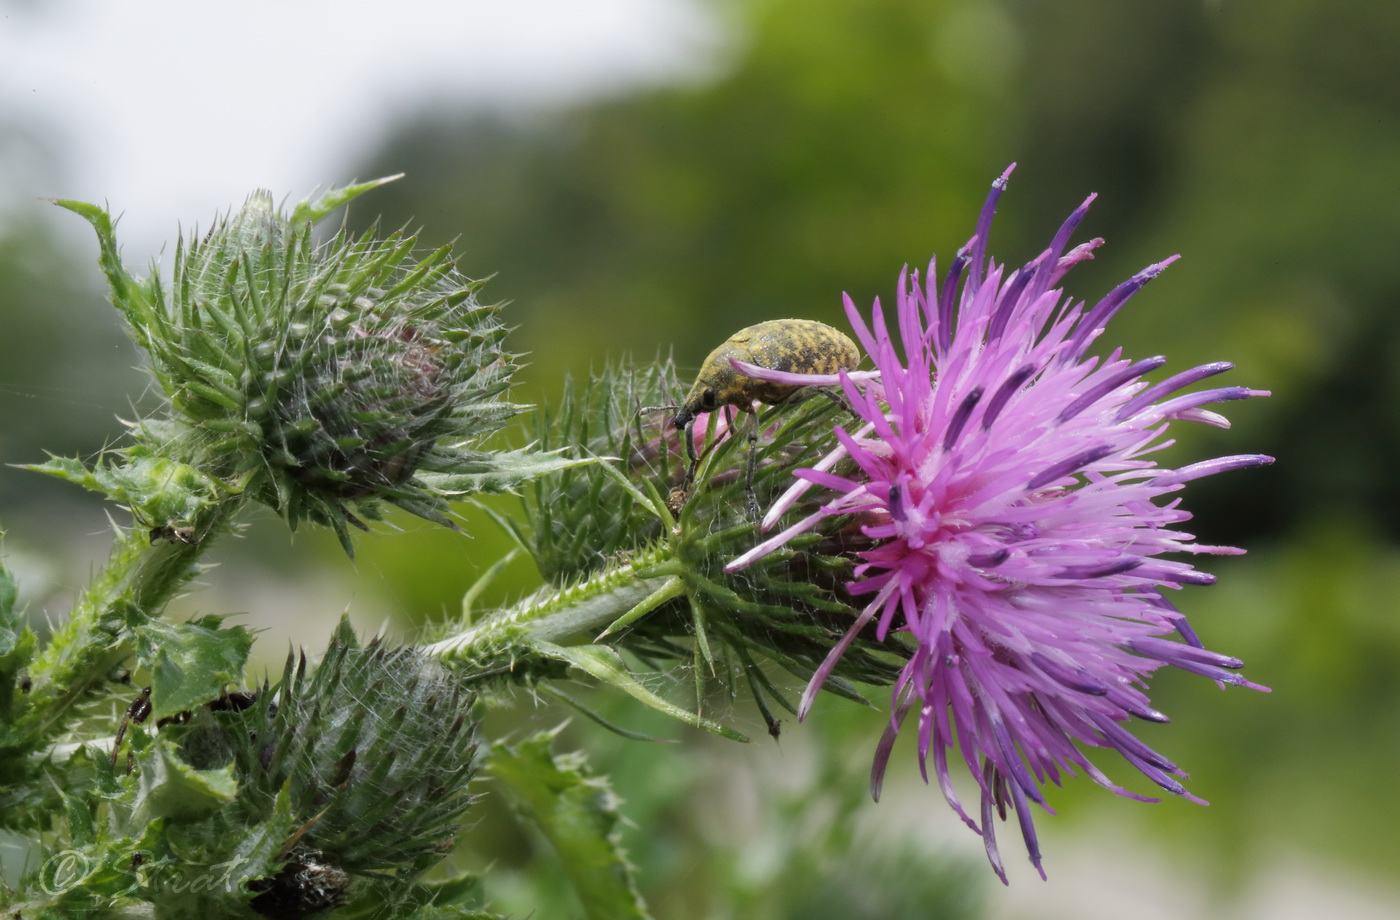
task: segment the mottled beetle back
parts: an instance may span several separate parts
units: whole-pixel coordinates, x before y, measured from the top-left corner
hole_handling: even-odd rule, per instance
[[[711,411],[723,405],[732,405],[743,411],[750,411],[755,400],[768,404],[780,404],[804,387],[755,379],[733,368],[732,359],[783,372],[818,374],[834,374],[841,370],[853,370],[860,362],[860,352],[852,340],[837,329],[817,321],[798,319],[779,319],[760,323],[740,330],[714,350],[706,359],[691,390],[673,420],[676,428],[685,428],[700,412]]]

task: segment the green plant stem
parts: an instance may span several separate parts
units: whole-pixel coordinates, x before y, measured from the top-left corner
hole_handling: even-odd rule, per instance
[[[661,546],[633,557],[587,579],[562,587],[545,589],[508,608],[499,609],[476,623],[458,626],[446,636],[426,646],[425,651],[457,666],[494,674],[506,669],[523,673],[519,666],[522,656],[535,641],[563,645],[590,643],[613,623],[649,599],[680,572],[679,564],[672,559],[669,547]]]
[[[205,536],[190,544],[176,540],[154,541],[147,530],[138,526],[120,532],[110,561],[95,577],[65,623],[54,634],[30,667],[31,687],[26,699],[26,713],[19,723],[19,732],[31,750],[43,745],[71,721],[75,706],[94,692],[134,653],[135,628],[159,616],[166,605],[198,572],[197,561],[245,501],[241,495],[232,494],[203,508],[195,532]]]

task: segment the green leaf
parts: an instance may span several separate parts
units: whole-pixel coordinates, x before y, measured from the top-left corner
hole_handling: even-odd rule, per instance
[[[315,225],[335,210],[363,194],[378,187],[401,178],[404,174],[401,173],[328,191],[314,201],[307,199],[297,204],[294,208],[289,221],[293,229],[299,230],[304,227]]]
[[[626,475],[612,462],[612,458],[600,458],[600,471],[611,479],[639,505],[652,509],[669,529],[674,523],[673,517],[651,480],[643,480],[648,490],[644,492],[629,480]]]
[[[553,472],[595,463],[599,459],[594,457],[580,458],[565,457],[555,453],[543,453],[527,449],[482,455],[479,459],[458,464],[455,472],[447,473],[420,471],[416,477],[436,492],[444,495],[497,494],[514,491],[517,487],[534,478]]]
[[[12,618],[15,614],[15,606],[18,590],[17,583],[1,563],[0,566],[0,626],[13,626]]]
[[[139,769],[136,794],[131,807],[132,827],[140,827],[160,818],[188,819],[209,815],[235,799],[238,789],[238,782],[230,766],[213,770],[198,770],[183,762],[169,743],[158,741],[148,749],[136,755],[136,762]]]
[[[100,249],[99,263],[110,284],[113,304],[125,314],[137,339],[144,339],[146,326],[154,314],[155,293],[149,283],[143,284],[126,271],[122,264],[114,230],[114,223],[106,210],[95,205],[71,200],[50,200],[55,204],[81,216],[92,225],[98,237]]]
[[[145,623],[136,629],[139,666],[149,670],[152,676],[152,717],[159,719],[189,710],[217,698],[228,684],[240,680],[253,640],[253,632],[243,627],[222,627],[217,617],[206,618],[177,625],[157,620]]]
[[[606,779],[592,775],[580,753],[555,755],[551,752],[557,730],[537,734],[513,746],[494,746],[488,758],[488,770],[506,786],[524,812],[537,824],[556,850],[589,918],[596,920],[643,920],[650,917],[635,885],[633,867],[620,847],[618,825],[620,820],[619,801]]]
[[[614,621],[601,633],[597,636],[595,641],[599,641],[612,634],[629,626],[668,601],[685,594],[685,582],[678,576],[671,576],[650,595]]]
[[[644,686],[630,673],[620,655],[610,647],[594,645],[563,647],[537,639],[530,639],[531,643],[541,654],[568,663],[598,680],[624,692],[654,709],[690,725],[703,728],[713,733],[734,741],[748,743],[750,739],[741,733],[719,723],[709,720],[667,701]]]
[[[139,451],[129,451],[126,462],[114,465],[99,464],[90,468],[77,459],[52,457],[46,463],[27,465],[22,468],[63,479],[105,496],[128,507],[141,524],[152,531],[153,537],[191,530],[182,542],[194,542],[205,511],[215,504],[226,490],[194,467],[162,457],[145,455]]]
[[[551,685],[542,683],[537,687],[536,692],[557,699],[606,729],[620,736],[630,740],[660,743],[672,743],[676,740],[651,735],[628,729],[609,720],[580,701]]]
[[[95,473],[78,460],[62,457],[52,456],[47,463],[22,465],[20,468],[56,477],[79,485],[89,490],[106,494],[106,490]]]
[[[237,867],[234,883],[242,883],[275,873],[279,864],[285,857],[285,845],[290,835],[304,820],[296,813],[288,786],[284,784],[277,792],[270,809],[259,822],[247,829],[227,857],[225,865]]]

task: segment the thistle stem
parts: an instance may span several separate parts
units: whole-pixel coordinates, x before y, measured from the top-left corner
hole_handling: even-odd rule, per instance
[[[197,560],[228,524],[245,500],[241,494],[231,494],[202,508],[194,532],[203,536],[191,542],[174,539],[156,541],[144,527],[133,527],[119,532],[110,561],[94,578],[66,622],[54,634],[30,667],[32,686],[27,698],[27,711],[19,726],[32,747],[38,747],[61,730],[72,718],[74,707],[93,693],[135,650],[135,630],[142,624],[159,617],[165,606],[198,572]]]
[[[637,555],[620,564],[568,586],[546,588],[508,608],[504,608],[463,629],[458,626],[454,632],[424,647],[424,651],[450,664],[493,673],[515,669],[523,651],[533,642],[542,641],[564,646],[591,641],[620,618],[649,601],[661,589],[677,578],[664,563],[671,560],[669,548],[663,546]]]

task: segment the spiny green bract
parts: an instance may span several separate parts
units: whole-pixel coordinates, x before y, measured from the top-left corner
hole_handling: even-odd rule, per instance
[[[617,458],[632,477],[656,483],[663,493],[684,468],[675,434],[665,430],[654,413],[640,411],[644,406],[666,399],[679,388],[671,361],[635,366],[626,360],[605,366],[602,372],[579,384],[569,379],[556,409],[542,409],[533,415],[532,439],[544,449],[582,448],[596,456]],[[556,586],[630,557],[662,536],[662,523],[651,510],[635,501],[619,483],[599,466],[570,469],[551,477],[538,479],[522,491],[528,523],[504,522],[528,549],[545,579]]]
[[[169,412],[133,425],[140,441],[192,465],[279,511],[294,528],[302,518],[334,527],[349,549],[347,525],[362,526],[361,517],[377,517],[376,502],[383,500],[445,525],[446,491],[427,482],[430,475],[470,472],[483,482],[507,489],[520,479],[515,455],[493,468],[494,455],[474,448],[520,409],[503,398],[515,365],[501,344],[506,332],[495,307],[477,302],[479,283],[459,275],[447,247],[415,256],[416,239],[401,232],[378,238],[374,229],[355,238],[343,230],[321,246],[313,240],[314,222],[379,182],[334,191],[285,215],[260,191],[200,239],[179,241],[168,287],[157,274],[136,280],[121,266],[109,215],[90,204],[58,202],[90,220],[98,233],[114,303],[126,316],[136,341],[150,354],[151,370],[169,400]]]

